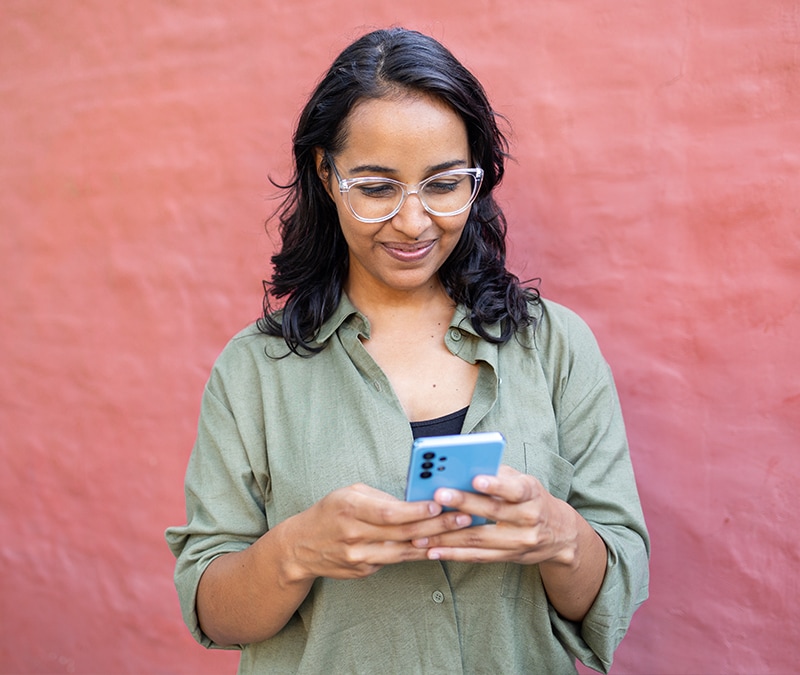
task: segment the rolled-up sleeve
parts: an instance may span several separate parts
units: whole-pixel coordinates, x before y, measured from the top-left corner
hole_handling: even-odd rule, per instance
[[[166,532],[167,543],[177,559],[174,578],[184,620],[197,641],[207,647],[218,647],[200,629],[196,611],[196,597],[200,578],[210,563],[221,554],[244,550],[266,532],[268,527],[264,507],[264,470],[256,477],[252,456],[261,457],[257,464],[264,463],[263,432],[251,428],[259,422],[252,419],[252,407],[257,398],[250,398],[248,411],[238,415],[237,404],[227,398],[223,379],[215,368],[204,391],[196,441],[188,465],[185,478],[187,525],[169,528]],[[261,452],[253,452],[253,442],[261,445]]]
[[[554,405],[557,411],[560,454],[574,466],[574,473],[568,501],[587,521],[605,542],[607,550],[607,562],[604,580],[596,600],[581,623],[566,621],[551,608],[551,618],[554,630],[564,644],[587,666],[606,673],[611,666],[614,652],[627,631],[633,614],[648,595],[649,571],[649,540],[636,486],[620,405],[612,375],[589,328],[578,317],[566,312],[568,329],[564,334],[569,343],[555,389]]]

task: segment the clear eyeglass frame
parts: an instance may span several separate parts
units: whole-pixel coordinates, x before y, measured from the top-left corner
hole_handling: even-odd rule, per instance
[[[481,167],[448,170],[435,174],[414,185],[410,185],[387,177],[368,177],[342,178],[330,154],[326,153],[327,160],[330,164],[338,181],[338,188],[350,213],[358,220],[365,223],[375,223],[390,220],[398,213],[410,195],[416,195],[423,207],[429,214],[439,217],[446,217],[458,215],[468,209],[474,202],[480,189],[484,173]],[[389,183],[400,188],[402,193],[400,200],[393,210],[386,215],[376,218],[366,218],[357,214],[350,202],[350,190],[357,185],[377,182]],[[446,212],[439,212],[429,207],[422,192],[427,184],[443,178],[453,176],[472,176],[474,180],[472,193],[466,204],[457,210]]]

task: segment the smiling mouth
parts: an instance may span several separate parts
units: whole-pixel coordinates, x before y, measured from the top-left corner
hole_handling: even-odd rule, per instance
[[[404,243],[394,242],[381,244],[387,253],[392,257],[398,260],[406,262],[412,262],[420,260],[426,257],[433,248],[436,242],[436,239],[417,242]]]

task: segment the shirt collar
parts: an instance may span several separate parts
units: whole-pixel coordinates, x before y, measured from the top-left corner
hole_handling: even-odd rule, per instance
[[[458,305],[451,320],[450,327],[458,329],[475,337],[480,337],[476,330],[475,330],[469,317],[469,313],[466,307],[462,305]],[[501,335],[501,324],[498,322],[484,327],[487,334],[494,338],[499,338]]]
[[[363,333],[365,337],[369,338],[370,328],[368,319],[362,314],[357,309],[349,299],[346,293],[342,292],[339,304],[330,318],[323,323],[314,339],[317,344],[322,345],[339,329],[342,324],[351,320],[360,323],[360,326],[356,326],[360,333]]]
[[[342,292],[339,304],[333,314],[321,327],[315,338],[315,342],[320,345],[325,343],[345,322],[352,323],[361,335],[369,339],[370,327],[367,317],[357,310],[348,297],[346,293]],[[457,305],[449,326],[480,339],[469,318],[469,313],[466,307],[462,305]],[[486,332],[492,337],[499,338],[501,334],[501,327],[499,322],[485,327]]]

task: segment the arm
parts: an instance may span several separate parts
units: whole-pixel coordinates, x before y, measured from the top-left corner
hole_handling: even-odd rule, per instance
[[[176,559],[175,581],[185,622],[196,639],[206,647],[236,645],[269,638],[285,626],[303,601],[317,577],[352,578],[373,573],[382,565],[408,559],[424,559],[424,553],[409,545],[410,538],[460,526],[454,513],[439,516],[441,508],[431,502],[406,503],[361,484],[336,490],[309,507],[269,522],[267,516],[268,500],[276,498],[272,488],[269,463],[270,455],[265,445],[264,412],[259,407],[259,383],[249,362],[227,364],[227,383],[215,368],[204,393],[197,438],[186,472],[186,525],[170,528],[165,535]],[[255,380],[248,389],[248,377]]]
[[[286,529],[291,529],[288,520],[269,531],[246,550],[221,555],[210,563],[201,577],[197,592],[196,609],[199,623],[203,633],[215,643],[222,646],[248,643],[268,638],[277,633],[289,620],[309,592],[314,578],[292,578],[287,569],[285,552],[288,546]],[[269,602],[253,603],[252,598],[265,598]]]
[[[410,539],[468,525],[469,517],[453,512],[441,514],[441,507],[433,502],[404,502],[367,486],[358,484],[332,493],[309,509],[277,525],[244,550],[219,556],[209,565],[200,581],[197,597],[197,614],[203,633],[216,643],[223,646],[261,641],[274,635],[283,628],[308,594],[315,578],[322,576],[341,579],[361,578],[372,574],[386,564],[425,559],[425,552],[411,545]]]
[[[561,560],[557,558],[540,564],[540,572],[549,600],[558,613],[566,619],[577,622],[582,621],[597,597],[605,575],[607,556],[606,544],[584,518],[565,502],[560,502],[567,518],[574,523],[572,531],[574,536]]]

